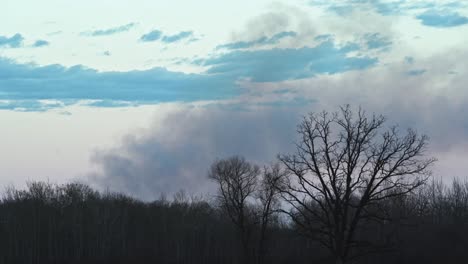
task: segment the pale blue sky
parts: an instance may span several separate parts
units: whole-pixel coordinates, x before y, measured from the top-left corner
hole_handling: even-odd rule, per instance
[[[295,119],[305,112],[334,107],[343,103],[358,105],[387,115],[395,122],[416,127],[433,138],[432,151],[440,160],[435,171],[461,177],[464,170],[457,162],[468,145],[468,124],[462,116],[468,108],[467,72],[468,68],[468,6],[461,1],[358,0],[340,1],[156,1],[152,0],[122,1],[5,0],[0,2],[0,117],[3,127],[0,133],[0,161],[0,185],[11,183],[21,184],[27,179],[48,179],[62,181],[75,178],[133,193],[148,192],[145,188],[150,182],[176,186],[163,188],[176,189],[182,177],[204,182],[201,176],[212,158],[236,152],[262,162],[270,160],[290,142]],[[253,123],[265,141],[256,147],[266,149],[260,153],[247,146],[223,144],[223,149],[214,146],[210,138],[229,141],[230,133],[214,127],[230,127],[240,135],[247,129],[242,123]],[[204,153],[192,172],[183,153]],[[121,167],[134,168],[119,176]],[[140,183],[130,188],[125,185],[136,180]],[[173,161],[159,164],[156,160],[166,160],[170,157]],[[196,138],[195,143],[178,137]],[[191,127],[184,137],[184,125]],[[167,180],[168,175],[175,175],[176,180]],[[187,124],[178,123],[181,115]]]

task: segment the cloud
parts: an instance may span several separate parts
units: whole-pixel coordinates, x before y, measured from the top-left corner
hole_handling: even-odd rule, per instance
[[[407,71],[408,75],[410,75],[414,76],[423,74],[428,70],[422,69],[417,69],[413,70],[409,70],[408,73]]]
[[[272,83],[259,92],[263,98],[268,91],[285,96],[295,90],[304,98],[316,98],[315,102],[300,105],[296,107],[258,104],[254,99],[226,104],[218,103],[199,105],[181,104],[157,118],[149,129],[129,134],[124,138],[117,147],[99,150],[94,153],[92,160],[99,170],[91,174],[90,180],[99,187],[128,193],[144,199],[154,199],[163,193],[170,195],[181,189],[196,193],[215,191],[206,176],[210,164],[217,158],[223,158],[237,154],[245,156],[250,161],[262,164],[274,161],[278,153],[292,152],[296,138],[295,128],[301,117],[308,112],[326,110],[335,111],[340,104],[350,103],[355,107],[361,105],[366,111],[384,114],[389,118],[387,125],[399,124],[402,132],[409,126],[431,137],[429,155],[441,156],[456,153],[468,157],[463,151],[463,147],[468,146],[468,123],[463,114],[468,108],[468,93],[464,92],[461,99],[454,104],[450,97],[459,95],[456,91],[462,87],[462,80],[451,82],[453,86],[445,97],[440,91],[434,92],[435,87],[431,84],[437,77],[424,82],[419,76],[412,77],[405,75],[404,69],[376,70],[368,72],[349,72],[338,78],[327,76],[278,84]],[[436,175],[440,175],[463,176],[464,171],[456,171],[450,170],[453,160],[445,160],[435,169]],[[296,87],[291,89],[274,90],[274,86],[281,87]],[[255,84],[250,89],[262,89],[262,84]]]
[[[391,46],[392,42],[387,38],[378,33],[373,33],[375,34],[366,34],[364,37],[366,41],[366,46],[367,44],[368,49],[377,49],[381,50],[383,49],[387,49]]]
[[[128,23],[128,24],[115,27],[106,29],[102,29],[91,31],[82,32],[81,35],[88,36],[94,36],[92,37],[99,36],[106,36],[124,32],[128,31],[137,25],[135,24],[137,23]]]
[[[341,47],[337,47],[332,41],[325,41],[314,47],[305,47],[297,49],[279,49],[248,51],[235,51],[204,60],[198,62],[202,65],[211,67],[206,73],[219,74],[234,74],[241,77],[250,78],[254,81],[261,82],[268,82],[279,81],[287,79],[298,79],[311,77],[318,74],[332,74],[345,71],[363,69],[373,66],[377,63],[377,59],[368,57],[350,57],[346,55],[353,51],[360,51],[359,45],[351,43]]]
[[[311,16],[311,12],[295,7],[276,3],[271,6],[271,11],[255,17],[249,20],[241,30],[232,32],[228,43],[222,43],[216,48],[230,51],[242,49],[262,49],[275,47],[278,48],[294,48],[299,49],[305,47],[312,47],[321,42],[331,41],[337,46],[342,46],[346,45],[350,42],[358,44],[362,46],[360,52],[355,53],[362,57],[368,54],[374,55],[378,52],[383,51],[387,51],[394,38],[394,31],[392,25],[396,22],[392,18],[382,16],[373,12],[359,10],[355,12],[350,16],[344,17],[328,14],[321,16]],[[371,45],[379,45],[383,48],[368,50],[365,49],[368,40]],[[324,7],[320,7],[322,12]],[[367,35],[368,39],[364,39]]]
[[[309,3],[313,6],[325,7],[327,10],[342,16],[346,16],[351,15],[354,11],[359,10],[373,11],[374,12],[384,16],[389,16],[408,15],[418,11],[439,10],[455,10],[466,7],[465,5],[459,2],[449,1],[417,1],[395,0],[352,0],[348,1],[332,0],[326,1],[312,1]]]
[[[288,37],[293,37],[297,36],[297,33],[292,31],[284,31],[282,32],[276,33],[276,34],[270,37],[268,37],[264,36],[252,41],[239,41],[225,44],[217,46],[216,49],[228,49],[232,50],[237,49],[243,49],[250,48],[256,46],[269,45],[276,44],[282,39]]]
[[[425,7],[418,4],[410,4],[410,6],[404,1],[395,1],[368,0],[353,0],[349,1],[328,1],[320,2],[318,6],[326,6],[326,9],[341,16],[345,16],[350,15],[353,11],[358,10],[371,10],[379,14],[384,15],[396,15],[401,13],[404,9],[413,8],[418,8]],[[317,5],[316,1],[311,1],[311,5]]]
[[[262,93],[282,89],[288,87],[304,98],[315,99],[315,104],[322,108],[330,109],[340,104],[349,103],[362,106],[369,111],[374,111],[388,115],[392,122],[400,123],[404,127],[416,127],[420,132],[428,134],[432,140],[432,151],[442,152],[468,145],[468,121],[463,113],[468,111],[468,92],[465,85],[468,80],[466,74],[452,74],[453,70],[464,72],[468,69],[465,62],[468,57],[468,51],[448,52],[436,55],[426,59],[419,59],[417,63],[409,64],[403,61],[397,64],[376,67],[363,71],[350,71],[335,75],[323,75],[312,78],[300,80],[292,80],[276,83],[256,84],[252,82],[250,89]],[[407,73],[413,70],[416,74],[411,75]],[[429,71],[431,74],[422,74]]]
[[[451,27],[455,27],[463,25],[468,24],[468,17],[463,16],[456,12],[440,11],[431,10],[423,13],[415,17],[420,20],[423,25],[434,27],[444,28]]]
[[[37,42],[36,40],[32,46],[35,47],[44,47],[49,45],[50,43],[48,41],[44,40],[37,40]]]
[[[92,107],[124,107],[140,105],[138,103],[134,103],[127,101],[107,100],[92,100],[82,104]]]
[[[160,41],[167,44],[172,43],[178,42],[184,39],[187,39],[189,44],[190,43],[199,40],[199,38],[195,37],[193,33],[193,31],[182,31],[178,33],[171,35],[169,35],[163,34],[163,32],[159,30],[154,30],[145,34],[140,37],[140,41],[145,42],[151,42]]]
[[[17,48],[21,47],[23,44],[24,37],[20,34],[18,33],[10,37],[2,36],[0,36],[0,47]]]
[[[414,57],[410,56],[405,56],[404,61],[408,64],[413,64],[415,60]]]
[[[266,48],[267,45],[279,48],[300,48],[306,46],[311,46],[315,45],[314,38],[320,30],[326,31],[309,13],[302,9],[292,6],[285,5],[280,3],[275,3],[270,6],[269,11],[249,19],[243,27],[230,33],[230,37],[228,43],[221,43],[217,49],[231,50],[252,48]]]
[[[189,38],[189,37],[193,36],[193,32],[191,31],[182,31],[178,33],[173,35],[166,35],[161,38],[161,41],[165,43],[172,43],[177,42],[183,39]]]
[[[468,112],[468,91],[466,85],[468,78],[465,74],[448,74],[454,70],[464,72],[468,69],[465,62],[468,57],[467,50],[440,54],[408,63],[402,60],[398,63],[375,67],[365,71],[349,71],[333,75],[320,75],[313,78],[287,80],[276,82],[254,82],[248,79],[243,87],[248,91],[235,100],[205,104],[180,104],[156,119],[149,129],[130,134],[123,139],[118,147],[97,151],[92,160],[100,171],[91,176],[92,181],[102,187],[126,192],[145,199],[153,199],[162,193],[171,194],[182,188],[190,192],[205,192],[213,190],[206,178],[208,168],[215,158],[222,158],[235,154],[244,155],[249,160],[262,164],[275,160],[276,154],[290,152],[296,138],[295,127],[303,114],[311,111],[336,110],[339,105],[350,103],[355,107],[361,106],[369,113],[373,112],[386,115],[388,119],[387,125],[399,124],[402,131],[409,127],[430,136],[429,154],[442,159],[435,167],[435,175],[450,177],[466,176],[466,171],[459,162],[467,159],[468,136],[468,121],[464,113]],[[415,66],[427,69],[432,74],[416,75],[407,75]],[[294,97],[309,101],[293,105]]]
[[[140,134],[131,134],[125,137],[118,147],[96,151],[92,158],[92,162],[99,168],[100,172],[92,174],[91,181],[101,187],[125,192],[148,200],[156,198],[163,193],[171,195],[180,189],[184,189],[190,193],[205,193],[213,190],[211,185],[207,178],[208,167],[217,158],[223,158],[237,154],[244,155],[249,160],[262,164],[267,163],[274,159],[277,153],[290,149],[291,143],[294,138],[295,127],[298,116],[292,111],[279,111],[272,108],[241,110],[227,108],[217,104],[200,106],[183,104],[170,111],[165,116],[162,121],[154,123],[152,127]]]
[[[344,46],[337,46],[330,40],[315,47],[307,47],[299,49],[279,49],[252,51],[235,51],[191,62],[208,68],[205,72],[197,74],[189,74],[178,72],[173,72],[163,68],[154,68],[149,70],[121,72],[101,72],[78,65],[68,68],[58,65],[39,66],[28,64],[19,64],[7,59],[0,59],[0,100],[18,100],[24,102],[31,101],[31,108],[35,108],[35,101],[43,99],[68,100],[103,100],[126,101],[136,104],[144,104],[161,102],[227,99],[240,95],[244,92],[238,80],[247,79],[256,82],[267,82],[306,78],[321,74],[334,74],[345,71],[365,69],[373,66],[377,63],[377,58],[365,57],[351,57],[348,53],[360,51],[359,45],[351,43]]]
[[[39,66],[28,64],[18,64],[10,60],[0,59],[0,100],[18,101],[27,102],[31,102],[31,107],[34,108],[37,100],[47,99],[64,100],[105,100],[128,101],[142,104],[172,101],[192,101],[224,98],[235,95],[235,85],[232,80],[226,80],[221,76],[214,76],[173,72],[167,70],[163,68],[155,68],[143,71],[115,72],[101,72],[78,65],[68,68],[58,65]]]
[[[63,31],[59,30],[60,31],[55,31],[47,33],[47,36],[53,36],[58,35],[63,33]]]
[[[158,30],[154,30],[150,32],[141,36],[140,39],[140,41],[146,42],[150,42],[159,40],[162,36],[163,35],[162,31]]]
[[[76,103],[77,102],[72,100],[62,101],[58,101],[36,100],[0,100],[0,110],[14,110],[18,112],[44,112],[53,109],[58,108],[62,108],[69,105]]]

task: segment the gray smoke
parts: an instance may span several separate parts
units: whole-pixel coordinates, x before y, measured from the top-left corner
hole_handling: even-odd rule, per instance
[[[102,187],[131,194],[144,199],[153,199],[162,194],[171,195],[182,188],[189,193],[202,193],[209,192],[212,187],[207,179],[207,172],[210,165],[216,158],[223,158],[233,155],[242,155],[252,161],[262,164],[272,162],[278,153],[290,149],[295,135],[295,128],[299,115],[291,110],[274,110],[270,108],[253,109],[230,109],[218,105],[213,106],[196,107],[184,106],[166,116],[162,122],[155,124],[151,128],[140,135],[130,135],[124,138],[120,146],[113,149],[97,151],[93,156],[92,161],[102,168],[101,173],[92,174],[92,180]]]

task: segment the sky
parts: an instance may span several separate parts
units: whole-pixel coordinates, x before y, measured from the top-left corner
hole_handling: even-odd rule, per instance
[[[0,186],[23,186],[27,181],[44,180],[55,183],[82,181],[96,188],[122,192],[144,199],[151,199],[183,189],[191,193],[209,192],[213,188],[207,179],[208,166],[216,159],[238,154],[261,165],[274,162],[278,153],[287,153],[293,150],[297,124],[307,112],[326,110],[335,111],[340,105],[347,104],[387,116],[389,124],[398,124],[403,129],[410,127],[431,137],[428,154],[439,159],[433,169],[434,175],[448,179],[467,176],[466,167],[468,140],[468,47],[468,4],[462,1],[356,0],[224,1],[84,0],[76,2],[57,0],[1,0],[0,5],[0,95]]]

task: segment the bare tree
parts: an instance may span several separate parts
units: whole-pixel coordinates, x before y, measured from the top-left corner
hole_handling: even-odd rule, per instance
[[[312,236],[331,251],[337,263],[346,263],[358,255],[356,248],[361,248],[365,243],[357,238],[357,229],[367,220],[384,218],[375,207],[382,201],[392,197],[398,197],[409,193],[424,183],[428,177],[430,165],[434,163],[436,159],[424,157],[429,137],[420,135],[410,129],[403,135],[396,126],[384,128],[385,118],[374,114],[369,116],[360,108],[355,114],[347,104],[337,112],[309,113],[298,126],[299,140],[296,144],[296,154],[280,155],[279,159],[289,173],[277,187],[282,196],[292,209],[285,211],[300,229]]]
[[[253,165],[240,156],[235,156],[228,158],[215,161],[212,165],[209,174],[209,178],[218,184],[219,194],[219,201],[222,209],[227,215],[237,228],[240,234],[243,251],[244,262],[248,261],[249,257],[249,249],[248,249],[252,225],[252,208],[248,206],[248,198],[252,198],[256,190],[257,178],[260,173],[260,169],[257,165]]]
[[[259,218],[260,226],[260,231],[258,249],[258,257],[257,262],[260,264],[264,262],[264,258],[266,253],[266,249],[265,244],[267,238],[266,236],[268,227],[272,218],[272,215],[278,210],[280,205],[279,200],[279,193],[276,187],[278,183],[284,176],[284,172],[281,167],[279,163],[277,163],[270,166],[265,166],[263,170],[262,177],[258,185],[257,192],[257,197],[260,202],[260,214]]]

